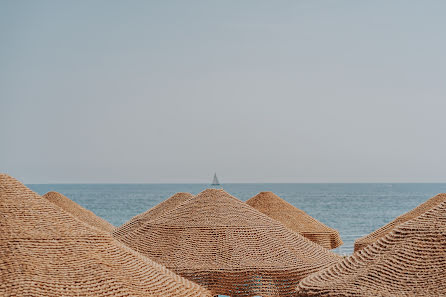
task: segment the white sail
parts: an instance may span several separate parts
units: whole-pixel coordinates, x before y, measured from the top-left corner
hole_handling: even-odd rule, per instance
[[[220,185],[220,184],[217,177],[216,173],[215,172],[211,186],[212,185]]]

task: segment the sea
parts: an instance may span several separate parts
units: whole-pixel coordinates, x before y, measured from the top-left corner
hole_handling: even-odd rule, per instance
[[[353,246],[356,239],[368,234],[391,221],[398,216],[414,208],[436,194],[446,192],[446,183],[317,183],[273,184],[264,183],[260,184],[222,184],[222,188],[233,196],[245,201],[262,191],[271,191],[328,226],[338,230],[344,243],[341,247],[333,250],[339,254],[346,255],[353,253]],[[58,191],[117,227],[139,214],[149,209],[178,192],[188,192],[196,194],[211,186],[207,184],[28,184],[29,188],[42,195],[50,191]]]

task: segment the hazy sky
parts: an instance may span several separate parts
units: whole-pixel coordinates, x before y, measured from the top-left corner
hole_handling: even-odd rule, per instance
[[[210,182],[215,170],[224,182],[446,182],[446,1],[440,1],[143,1],[30,1],[0,0],[0,171],[9,173],[27,183],[74,182]]]

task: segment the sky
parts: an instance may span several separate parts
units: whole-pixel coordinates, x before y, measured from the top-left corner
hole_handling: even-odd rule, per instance
[[[0,170],[28,183],[209,183],[215,171],[223,183],[246,182],[446,182],[446,34],[445,1],[247,1],[48,1],[0,0]]]

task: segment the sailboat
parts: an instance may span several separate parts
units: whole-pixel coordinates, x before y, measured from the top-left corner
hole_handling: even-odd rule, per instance
[[[214,186],[220,186],[219,180],[218,179],[216,173],[214,173],[213,181],[212,181],[211,185]]]

